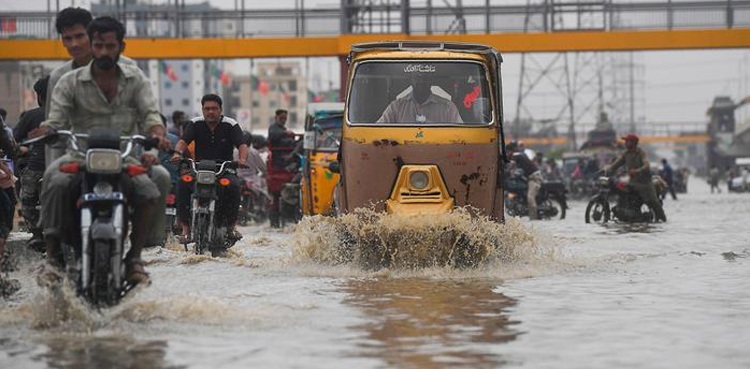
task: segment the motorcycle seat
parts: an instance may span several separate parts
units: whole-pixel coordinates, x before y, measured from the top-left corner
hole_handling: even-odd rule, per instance
[[[542,183],[541,187],[545,190],[549,192],[564,192],[565,190],[565,184],[561,181],[546,181]]]

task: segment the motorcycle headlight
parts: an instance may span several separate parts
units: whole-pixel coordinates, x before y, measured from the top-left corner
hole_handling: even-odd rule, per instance
[[[409,184],[413,189],[418,190],[422,190],[426,188],[429,184],[429,176],[428,172],[419,170],[420,171],[412,171],[409,176]]]
[[[216,180],[215,177],[216,179],[215,173],[207,171],[199,171],[197,174],[197,182],[200,184],[214,184]]]
[[[603,187],[608,187],[609,185],[609,178],[607,177],[600,177],[599,180],[599,185]]]
[[[87,151],[86,160],[86,171],[92,173],[119,173],[122,169],[122,162],[120,150],[104,149],[91,149]]]

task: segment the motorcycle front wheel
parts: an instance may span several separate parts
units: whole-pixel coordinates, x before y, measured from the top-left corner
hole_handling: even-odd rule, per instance
[[[192,231],[193,232],[194,250],[195,254],[201,255],[209,248],[208,229],[208,218],[207,214],[200,213],[194,215],[195,218]]]
[[[610,210],[609,203],[602,199],[592,199],[588,204],[586,208],[585,215],[585,223],[591,223],[592,221],[596,223],[607,223],[610,219]]]
[[[114,305],[117,301],[119,286],[114,286],[111,271],[111,246],[109,242],[102,240],[95,240],[92,246],[93,253],[90,282],[88,297],[90,302],[97,307]]]

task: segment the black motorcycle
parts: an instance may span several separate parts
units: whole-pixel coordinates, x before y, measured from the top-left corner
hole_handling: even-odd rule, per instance
[[[236,163],[229,161],[218,163],[212,160],[203,160],[196,162],[191,159],[185,159],[190,164],[191,174],[182,177],[183,181],[192,182],[194,189],[190,199],[191,209],[191,238],[194,245],[193,249],[196,254],[203,254],[207,251],[211,252],[212,256],[222,256],[237,240],[232,232],[224,225],[219,224],[216,214],[217,206],[229,206],[233,204],[218,205],[218,188],[230,185],[230,180],[223,175],[235,172]],[[184,247],[187,252],[189,246],[185,242]]]
[[[60,130],[55,133],[25,141],[24,145],[39,142],[51,143],[60,138],[67,138],[69,148],[85,156],[84,163],[75,162],[65,163],[59,167],[62,172],[81,175],[80,222],[80,233],[74,237],[73,245],[62,243],[64,269],[68,272],[71,281],[75,281],[78,294],[93,305],[98,307],[115,305],[133,286],[128,284],[124,277],[125,240],[129,230],[129,206],[123,190],[122,174],[133,176],[146,174],[148,169],[138,164],[127,163],[125,159],[130,155],[136,145],[140,145],[149,150],[155,143],[139,135],[121,137],[113,130],[96,130],[89,134],[75,134],[69,131]],[[87,141],[88,148],[84,150],[80,149],[78,143],[79,138]],[[121,150],[121,142],[127,143],[125,149]]]
[[[654,222],[656,218],[655,212],[651,207],[644,203],[640,195],[629,184],[629,177],[610,176],[602,176],[598,178],[599,191],[589,202],[586,208],[585,215],[585,219],[586,223],[594,222],[597,223],[606,223],[610,220],[615,220],[623,222],[632,223]]]
[[[544,181],[541,185],[540,189],[536,197],[538,219],[564,219],[566,214],[567,207],[567,199],[565,186],[562,181]],[[528,216],[527,191],[528,187],[528,182],[521,169],[515,169],[505,183],[505,208],[508,215],[521,217]]]

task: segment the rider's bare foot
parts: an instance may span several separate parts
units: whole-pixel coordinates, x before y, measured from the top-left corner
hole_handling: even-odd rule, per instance
[[[130,285],[134,286],[140,284],[149,285],[150,281],[149,274],[145,270],[142,259],[127,259],[126,262],[126,280]]]

